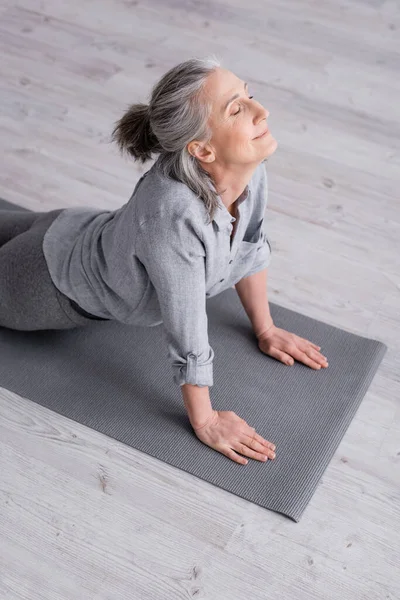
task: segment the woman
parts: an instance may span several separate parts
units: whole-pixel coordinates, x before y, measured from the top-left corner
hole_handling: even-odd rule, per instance
[[[231,411],[213,411],[208,390],[213,384],[213,351],[208,342],[206,299],[266,268],[270,259],[270,247],[262,228],[267,199],[267,182],[264,162],[275,150],[278,144],[267,129],[268,111],[248,94],[247,85],[213,59],[192,59],[178,65],[165,74],[153,89],[149,105],[133,104],[116,124],[112,137],[118,147],[144,163],[154,152],[160,155],[152,167],[140,178],[129,201],[117,210],[107,211],[86,207],[53,210],[45,213],[27,213],[20,211],[2,211],[0,223],[0,325],[18,330],[65,329],[88,324],[95,320],[114,319],[124,323],[151,326],[163,323],[175,383],[180,386],[190,421],[197,436],[201,441],[239,463],[246,464],[247,460],[237,452],[258,460],[274,458],[274,445],[261,437],[246,422]],[[289,357],[279,350],[280,336],[286,334],[301,341],[304,349],[317,360],[316,345],[274,327],[268,312],[256,333],[262,350],[278,358]]]

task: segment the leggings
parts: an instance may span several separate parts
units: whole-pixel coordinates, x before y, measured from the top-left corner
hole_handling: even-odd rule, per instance
[[[52,329],[69,329],[90,324],[95,320],[108,320],[91,314],[85,311],[55,287],[52,281],[47,265],[42,246],[44,234],[51,224],[64,208],[45,212],[34,212],[19,210],[0,209],[0,327],[24,331],[30,331]]]

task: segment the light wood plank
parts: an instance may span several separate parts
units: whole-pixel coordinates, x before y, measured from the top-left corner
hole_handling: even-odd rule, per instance
[[[140,165],[120,156],[109,140],[113,125],[130,103],[147,101],[152,86],[165,71],[185,58],[215,53],[239,76],[248,81],[252,92],[270,111],[269,125],[280,146],[268,163],[269,199],[267,228],[274,254],[269,271],[270,300],[347,330],[384,341],[390,347],[373,382],[299,524],[246,501],[7,391],[0,388],[0,597],[9,600],[99,600],[208,598],[222,600],[236,598],[395,600],[400,597],[400,580],[397,568],[400,524],[400,210],[399,206],[400,156],[399,4],[391,0],[345,0],[341,3],[285,0],[266,3],[262,0],[187,3],[183,1],[73,0],[64,3],[51,0],[2,0],[0,7],[0,148],[3,159],[0,175],[0,196],[36,211],[81,205],[117,208],[127,201],[137,180],[152,164]]]

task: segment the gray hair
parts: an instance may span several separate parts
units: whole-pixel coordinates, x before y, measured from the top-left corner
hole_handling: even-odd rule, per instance
[[[186,184],[204,203],[211,222],[219,202],[214,183],[209,173],[202,168],[200,162],[188,151],[187,146],[190,141],[197,139],[203,143],[211,141],[212,133],[208,123],[212,108],[211,101],[207,99],[203,93],[204,86],[208,76],[217,68],[221,66],[221,62],[214,55],[203,59],[193,58],[179,64],[168,71],[153,87],[149,105],[141,104],[133,104],[116,124],[111,140],[116,142],[122,154],[125,152],[143,163],[151,158],[152,153],[160,154],[158,162],[163,174]]]

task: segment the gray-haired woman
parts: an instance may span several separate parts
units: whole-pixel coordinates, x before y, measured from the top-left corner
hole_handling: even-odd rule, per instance
[[[259,460],[273,457],[275,447],[232,411],[213,411],[208,388],[213,385],[213,350],[208,342],[206,299],[235,284],[259,339],[272,326],[265,293],[257,300],[255,292],[262,287],[250,276],[265,270],[270,261],[270,247],[262,228],[267,199],[267,182],[264,162],[276,149],[277,143],[267,128],[268,111],[249,95],[247,84],[221,65],[215,58],[187,60],[168,71],[153,88],[149,105],[133,104],[116,124],[112,137],[122,151],[143,162],[158,153],[157,160],[138,182],[129,201],[117,210],[107,211],[84,206],[46,212],[0,211],[0,326],[21,330],[66,329],[89,324],[95,320],[117,320],[124,323],[151,326],[163,323],[175,383],[181,386],[185,406],[195,433],[201,441],[239,463],[248,463],[243,455]],[[275,356],[283,361],[288,355],[275,349]]]

